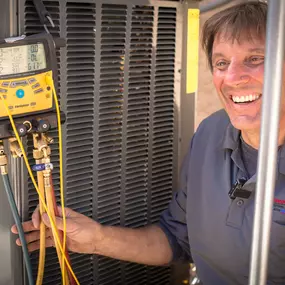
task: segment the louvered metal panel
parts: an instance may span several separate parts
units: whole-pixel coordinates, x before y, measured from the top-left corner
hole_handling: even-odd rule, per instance
[[[155,69],[154,107],[153,130],[153,142],[152,187],[151,196],[152,194],[151,205],[151,221],[156,222],[162,210],[166,208],[172,195],[173,178],[174,122],[174,89],[175,67],[176,39],[176,25],[177,21],[176,8],[168,7],[159,7],[158,11],[157,34],[157,43]]]
[[[126,140],[126,175],[125,198],[126,202],[125,211],[125,222],[127,226],[134,227],[145,226],[148,222],[148,210],[149,168],[149,159],[151,152],[149,152],[151,121],[151,108],[150,104],[152,99],[151,89],[152,73],[152,60],[154,40],[154,6],[134,6],[132,10],[132,16],[130,26],[130,42],[129,63],[128,106]],[[125,266],[125,277],[124,284],[128,285],[135,284],[148,284],[148,267],[139,264],[127,263]]]
[[[92,204],[93,194],[93,147],[94,143],[93,139],[94,103],[94,88],[95,52],[94,48],[95,44],[95,36],[96,11],[95,4],[88,3],[66,2],[66,30],[67,46],[66,51],[67,71],[66,78],[67,82],[66,91],[66,114],[67,118],[66,127],[66,167],[67,205],[72,208],[92,218],[93,213]]]
[[[130,37],[129,68],[128,101],[127,127],[126,136],[126,174],[125,197],[126,201],[125,212],[125,225],[133,227],[139,227],[147,224],[147,213],[148,177],[149,141],[150,117],[150,100],[151,94],[150,90],[151,80],[152,54],[153,34],[154,12],[154,7],[134,6],[131,12],[132,14],[130,26]]]
[[[66,62],[66,71],[65,78],[66,82],[65,97],[65,111],[67,119],[65,126],[65,139],[66,143],[65,158],[66,202],[67,206],[89,217],[93,217],[93,148],[94,142],[93,138],[95,77],[94,79],[95,61],[95,52],[94,48],[95,44],[96,8],[95,4],[91,3],[82,3],[67,1],[64,9],[66,20],[66,30],[65,34],[67,42],[65,58]],[[93,284],[94,279],[93,268],[93,258],[89,255],[85,255],[71,254],[71,260],[72,266],[76,275],[79,279],[81,284]]]
[[[174,171],[177,161],[175,154],[174,127],[175,123],[174,102],[176,67],[174,63],[178,61],[176,53],[177,49],[176,42],[177,9],[183,9],[176,1],[155,1],[151,3],[138,0],[131,1],[57,0],[45,0],[45,4],[56,24],[56,30],[51,29],[54,35],[65,37],[68,45],[57,52],[58,59],[61,109],[66,113],[66,122],[63,127],[64,141],[64,180],[66,205],[106,225],[119,225],[131,227],[140,227],[157,221],[161,212],[166,208],[172,195],[174,180]],[[123,262],[100,256],[82,255],[70,253],[73,268],[81,284],[111,285],[116,284],[170,284],[170,267],[153,267]],[[29,33],[42,31],[31,0],[19,0],[25,13],[19,15],[24,23],[24,30]],[[45,284],[60,284],[61,278],[57,259],[54,249],[49,249],[47,258]],[[56,194],[59,199],[59,180],[57,134],[53,132],[55,139],[52,158],[56,167],[54,173]],[[37,195],[28,179],[28,209],[30,216],[37,203]],[[32,258],[34,274],[36,274],[38,253],[34,253]],[[29,143],[28,150],[31,155],[32,148]]]
[[[126,5],[103,4],[101,14],[101,55],[99,111],[99,136],[98,140],[99,144],[98,171],[98,218],[100,222],[120,225],[120,201],[118,198],[120,194],[121,176],[122,144],[122,129],[123,107],[123,91],[124,79],[123,75],[126,31]]]

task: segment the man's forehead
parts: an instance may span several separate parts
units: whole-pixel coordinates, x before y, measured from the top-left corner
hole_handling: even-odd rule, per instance
[[[260,37],[254,36],[254,34],[247,34],[243,33],[238,36],[240,37],[234,38],[229,34],[222,33],[224,34],[220,34],[216,35],[213,45],[213,52],[215,52],[215,50],[219,50],[221,53],[227,46],[228,50],[229,48],[236,49],[241,49],[248,52],[263,53],[265,52],[265,39]]]
[[[224,31],[222,31],[218,32],[215,36],[214,41],[225,42],[234,42],[236,41],[240,43],[253,42],[265,42],[265,35],[257,33],[254,30],[250,29],[246,30],[242,30],[238,32],[237,31],[233,31],[229,28]]]

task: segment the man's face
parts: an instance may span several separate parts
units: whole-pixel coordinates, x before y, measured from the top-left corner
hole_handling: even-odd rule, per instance
[[[260,127],[262,102],[262,96],[264,77],[265,40],[256,39],[235,41],[229,40],[221,34],[215,39],[213,46],[213,54],[212,58],[213,70],[213,81],[221,101],[230,118],[231,122],[237,129],[244,130],[255,130]]]

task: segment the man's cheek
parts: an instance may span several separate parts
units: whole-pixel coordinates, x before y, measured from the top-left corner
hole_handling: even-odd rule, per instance
[[[212,81],[214,85],[217,90],[218,92],[222,84],[222,79],[221,78],[217,76],[213,76],[213,80]]]
[[[261,66],[257,68],[253,74],[253,75],[257,80],[258,81],[263,84],[264,82],[264,65],[261,65]]]

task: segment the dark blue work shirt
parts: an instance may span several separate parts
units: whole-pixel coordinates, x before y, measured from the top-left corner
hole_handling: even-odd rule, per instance
[[[163,213],[159,224],[166,234],[173,251],[174,260],[192,261],[196,264],[198,276],[205,285],[248,284],[250,263],[251,243],[254,214],[254,198],[256,182],[256,174],[249,178],[243,188],[252,192],[248,199],[237,198],[233,200],[229,198],[228,194],[233,182],[240,178],[246,178],[247,174],[241,157],[240,142],[240,131],[232,126],[226,113],[222,110],[210,116],[201,123],[193,138],[183,165],[180,190],[174,196],[167,210]],[[285,152],[285,148],[281,146],[278,157],[278,168],[273,215],[268,272],[268,284],[285,284]]]

